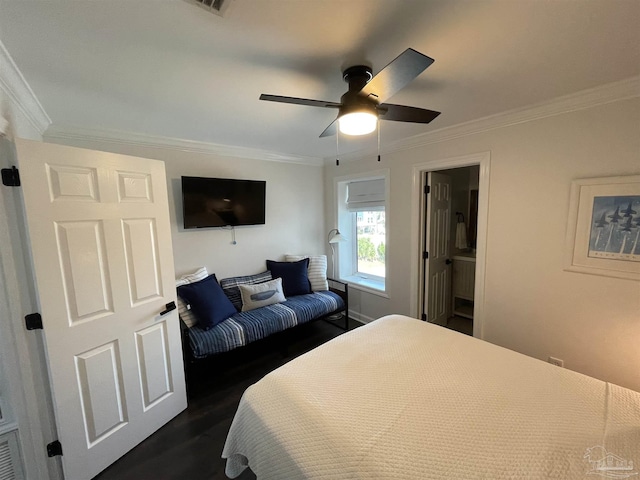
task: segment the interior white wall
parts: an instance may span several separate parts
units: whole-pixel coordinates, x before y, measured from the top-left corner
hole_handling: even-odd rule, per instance
[[[219,278],[240,275],[248,275],[264,271],[267,259],[280,260],[287,254],[325,254],[324,204],[323,167],[290,163],[228,157],[142,146],[128,145],[104,141],[75,140],[65,144],[81,147],[156,159],[165,161],[167,176],[174,257],[176,276],[204,266]],[[193,176],[234,178],[266,181],[266,225],[235,227],[237,245],[232,245],[232,234],[230,230],[218,228],[185,230],[182,226],[181,179],[182,175]]]
[[[351,289],[350,307],[364,318],[376,318],[389,313],[410,314],[411,264],[418,261],[418,252],[410,251],[412,166],[485,151],[491,151],[485,302],[484,340],[545,360],[550,355],[563,359],[568,368],[640,391],[640,350],[636,347],[640,333],[640,282],[564,271],[564,250],[571,181],[578,178],[640,174],[640,98],[634,98],[574,112],[553,116],[477,134],[385,155],[380,164],[371,158],[326,165],[327,225],[333,224],[335,208],[331,190],[334,177],[367,172],[382,167],[390,167],[390,211],[388,217],[390,261],[387,282],[388,299]]]

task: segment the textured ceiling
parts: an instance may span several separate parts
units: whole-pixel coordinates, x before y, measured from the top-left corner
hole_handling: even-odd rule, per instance
[[[381,142],[390,142],[635,76],[640,75],[640,0],[234,0],[222,18],[183,0],[109,1],[62,0],[56,1],[0,0],[0,37],[56,127],[78,126],[253,148],[294,155],[325,157],[335,155],[335,137],[317,138],[335,116],[335,110],[258,101],[261,93],[337,101],[347,88],[340,71],[354,64],[370,64],[376,73],[409,46],[432,57],[436,62],[388,102],[438,110],[443,114],[429,125],[382,122]],[[342,151],[371,147],[376,141],[375,133],[355,140],[340,139]]]

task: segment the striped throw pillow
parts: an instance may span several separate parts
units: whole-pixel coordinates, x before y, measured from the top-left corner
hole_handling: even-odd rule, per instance
[[[191,310],[189,305],[179,296],[177,298],[177,304],[180,317],[187,327],[190,328],[197,323],[197,319]],[[193,283],[206,279],[208,277],[208,273],[206,267],[202,267],[194,272],[183,276],[176,280],[176,287]]]
[[[327,259],[326,255],[317,255],[313,256],[303,255],[285,255],[285,260],[288,262],[292,262],[299,261],[306,258],[309,258],[308,277],[313,291],[324,291],[328,290],[327,273]]]

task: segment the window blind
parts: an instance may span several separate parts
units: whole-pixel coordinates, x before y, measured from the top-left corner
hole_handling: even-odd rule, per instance
[[[371,211],[384,209],[385,205],[385,179],[377,179],[362,181],[357,181],[348,183],[347,188],[347,200],[346,202],[348,211]]]

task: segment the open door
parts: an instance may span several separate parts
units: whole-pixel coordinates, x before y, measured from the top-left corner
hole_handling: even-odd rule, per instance
[[[59,440],[63,451],[62,461],[66,479],[89,480],[187,407],[177,309],[173,309],[176,295],[164,162],[17,139],[16,144],[29,234],[46,346]]]
[[[446,325],[450,310],[451,278],[450,237],[451,202],[451,178],[447,175],[436,172],[427,172],[427,178],[428,192],[426,210],[427,216],[425,237],[426,241],[425,250],[428,254],[425,271],[425,290],[424,295],[427,305],[427,321],[441,325]]]

